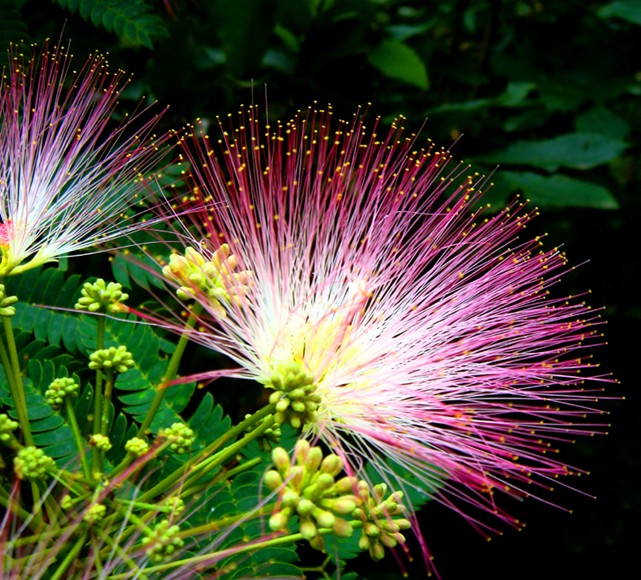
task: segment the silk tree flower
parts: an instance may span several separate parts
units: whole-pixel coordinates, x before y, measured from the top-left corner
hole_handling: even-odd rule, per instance
[[[47,42],[39,54],[36,49],[12,45],[8,51],[9,63],[0,84],[0,277],[15,274],[131,232],[140,226],[121,214],[145,195],[147,176],[164,154],[160,147],[166,138],[157,139],[152,132],[160,116],[143,106],[117,123],[111,120],[122,92],[129,82],[122,71],[109,72],[106,56],[94,53],[78,71],[73,68],[72,55],[62,47],[50,47]]]
[[[352,121],[335,121],[331,110],[301,112],[290,123],[260,126],[255,107],[243,111],[236,126],[223,126],[216,145],[198,125],[181,142],[193,171],[194,189],[207,207],[193,223],[174,219],[192,266],[208,262],[195,277],[165,267],[166,278],[179,288],[179,297],[194,300],[206,311],[192,337],[197,341],[229,356],[239,367],[210,373],[254,380],[265,385],[279,421],[290,423],[311,440],[320,439],[357,471],[368,460],[390,483],[425,489],[483,530],[494,528],[481,515],[484,510],[517,527],[520,523],[497,505],[497,495],[541,496],[559,476],[579,473],[556,455],[558,443],[604,430],[602,422],[585,418],[601,414],[597,400],[609,379],[591,359],[591,349],[600,342],[599,316],[578,297],[555,297],[552,288],[569,268],[558,248],[544,249],[542,238],[523,235],[532,214],[518,201],[497,214],[480,208],[485,179],[452,161],[450,153],[403,131],[401,120],[385,132],[376,119],[368,129],[360,112]],[[215,300],[206,287],[218,288]],[[229,264],[221,268],[221,251]]]

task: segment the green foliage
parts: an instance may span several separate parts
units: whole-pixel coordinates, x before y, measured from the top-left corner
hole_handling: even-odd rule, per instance
[[[71,11],[77,11],[83,19],[89,21],[95,26],[101,26],[110,32],[114,32],[121,38],[131,43],[151,48],[154,40],[167,35],[167,30],[161,18],[152,12],[153,7],[144,0],[55,0],[59,5]]]
[[[598,14],[601,18],[607,19],[616,17],[641,26],[641,1],[637,0],[619,0],[606,5],[599,9]]]
[[[27,31],[21,12],[25,0],[0,0],[0,46],[5,46],[12,42],[19,42],[28,38]],[[6,63],[6,57],[4,51],[0,57],[0,64]]]
[[[43,449],[47,455],[55,459],[59,467],[65,467],[74,461],[78,453],[71,429],[63,413],[54,410],[45,400],[44,393],[55,378],[71,376],[68,371],[56,358],[49,358],[50,353],[41,341],[27,343],[24,336],[16,339],[17,344],[29,344],[29,351],[23,348],[18,351],[20,355],[29,359],[27,366],[27,375],[24,379],[24,384],[27,410],[35,444]],[[4,370],[0,366],[0,404],[7,408],[11,417],[16,417],[15,404],[10,394]],[[79,406],[84,400],[82,394],[74,403]]]
[[[510,192],[521,191],[525,193],[532,203],[539,207],[591,207],[601,209],[616,209],[620,206],[617,201],[607,189],[599,185],[562,175],[542,175],[531,172],[522,172],[502,171],[496,176],[495,189],[504,193],[503,201],[506,202]]]
[[[368,54],[368,62],[386,76],[390,78],[397,79],[424,90],[429,89],[429,82],[425,64],[414,50],[405,44],[401,42],[393,40],[386,40]]]
[[[226,579],[255,578],[275,578],[302,577],[302,572],[294,563],[298,558],[294,546],[286,546],[263,548],[257,551],[232,556],[224,560],[218,568],[230,571],[222,577]],[[232,480],[214,488],[211,495],[216,501],[212,517],[217,519],[226,514],[250,513],[264,503],[261,481],[265,466],[263,462],[256,467],[240,474]],[[232,546],[240,542],[255,542],[266,536],[265,528],[266,524],[262,517],[252,517],[240,523],[222,542],[221,547]]]
[[[611,161],[620,156],[626,150],[626,143],[617,139],[609,138],[601,134],[583,133],[574,133],[558,136],[552,139],[537,141],[522,141],[513,143],[501,151],[480,156],[478,160],[487,163],[496,163],[514,165],[529,165],[549,171],[555,171],[562,167],[581,170],[590,169]]]

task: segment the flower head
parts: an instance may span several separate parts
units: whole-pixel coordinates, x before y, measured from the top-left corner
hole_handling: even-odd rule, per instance
[[[62,47],[51,47],[46,43],[41,52],[13,44],[9,50],[9,64],[0,83],[0,277],[19,272],[123,235],[139,226],[123,217],[123,212],[145,194],[147,175],[164,153],[158,148],[165,138],[156,139],[151,132],[159,117],[144,109],[118,123],[110,121],[120,96],[128,82],[122,71],[110,72],[105,56],[95,52],[77,72],[72,65],[72,55]]]
[[[182,141],[193,168],[195,188],[209,205],[184,242],[186,247],[208,247],[212,256],[221,246],[234,256],[236,270],[251,273],[252,283],[240,294],[233,292],[237,282],[231,275],[217,279],[237,301],[215,301],[195,283],[191,294],[209,314],[193,337],[237,361],[233,376],[253,379],[268,387],[280,422],[288,421],[312,438],[319,437],[356,470],[363,458],[373,463],[390,482],[403,471],[402,484],[419,488],[439,482],[436,498],[462,512],[464,501],[518,524],[496,506],[495,492],[534,496],[555,477],[573,472],[551,451],[558,441],[599,430],[597,424],[581,424],[583,417],[595,411],[595,393],[608,378],[598,374],[586,350],[599,341],[597,316],[580,299],[552,297],[550,288],[567,268],[564,255],[557,249],[543,250],[540,238],[528,239],[521,235],[531,216],[520,202],[496,214],[478,208],[484,180],[431,143],[421,146],[416,135],[405,135],[399,121],[384,133],[375,119],[370,129],[359,114],[351,122],[335,121],[331,111],[300,113],[293,121],[261,129],[253,107],[242,114],[238,127],[223,128],[216,147],[197,127]]]

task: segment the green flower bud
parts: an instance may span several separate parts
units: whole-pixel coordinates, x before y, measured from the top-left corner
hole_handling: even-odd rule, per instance
[[[0,443],[9,443],[14,437],[12,432],[18,427],[18,422],[11,420],[8,415],[4,414],[0,414]]]
[[[316,506],[312,501],[305,499],[301,499],[298,503],[296,510],[300,516],[308,516],[315,510]]]
[[[269,522],[269,526],[272,531],[279,531],[283,529],[287,526],[288,520],[289,518],[282,512],[276,512],[270,517]]]
[[[315,537],[318,533],[316,526],[311,518],[306,518],[301,521],[299,528],[300,533],[305,539],[310,540]]]
[[[342,518],[336,518],[333,527],[333,531],[337,536],[346,538],[352,536],[354,530],[352,526],[349,522]]]
[[[275,491],[281,488],[283,484],[283,480],[281,476],[276,470],[270,470],[265,473],[264,480],[265,484],[271,491]]]
[[[10,317],[14,315],[16,311],[15,307],[13,306],[19,299],[15,296],[6,296],[6,289],[4,285],[0,283],[0,316],[5,317]]]
[[[340,457],[332,454],[325,457],[320,468],[321,471],[332,476],[335,476],[343,470],[343,463]]]

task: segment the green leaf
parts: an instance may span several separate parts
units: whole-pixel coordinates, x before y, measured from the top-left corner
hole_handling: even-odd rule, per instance
[[[368,62],[387,77],[397,79],[425,90],[429,89],[429,81],[427,71],[425,64],[413,49],[399,41],[393,40],[383,41],[376,49],[368,53]]]
[[[542,207],[589,207],[603,209],[617,209],[619,206],[617,201],[611,193],[605,188],[595,184],[561,175],[548,176],[529,172],[515,172],[503,171],[497,176],[497,181],[504,180],[511,191],[520,190],[536,205]]]
[[[275,0],[216,0],[214,11],[216,25],[215,29],[225,52],[227,64],[237,75],[241,76],[248,70],[258,67],[269,46],[270,37],[275,24]]]
[[[613,160],[621,155],[628,146],[625,142],[602,135],[590,133],[574,133],[559,136],[552,139],[537,141],[523,141],[514,143],[503,150],[478,157],[477,160],[487,163],[523,165],[530,165],[550,171],[554,171],[561,167],[566,167],[574,169],[589,169]]]
[[[63,415],[53,409],[45,400],[44,393],[55,377],[69,376],[67,370],[61,367],[56,368],[53,362],[48,360],[43,361],[32,359],[27,364],[27,376],[23,380],[27,411],[34,442],[38,446],[54,459],[59,467],[68,467],[77,455],[77,449],[72,431]],[[14,402],[9,390],[4,370],[0,368],[0,404],[8,408],[9,415],[13,418],[17,417]],[[23,356],[23,350],[18,353]]]
[[[595,107],[577,116],[575,123],[576,130],[580,133],[585,133],[600,134],[610,138],[624,140],[630,132],[630,126],[625,120],[603,107]]]
[[[84,20],[90,21],[95,25],[101,25],[110,32],[115,32],[122,38],[134,44],[152,48],[154,40],[158,38],[168,36],[166,25],[160,17],[152,13],[153,5],[144,0],[55,0],[59,5],[73,12],[77,11]]]
[[[599,9],[597,13],[599,17],[606,19],[608,18],[617,17],[637,25],[641,25],[641,0],[620,0],[611,3]]]

